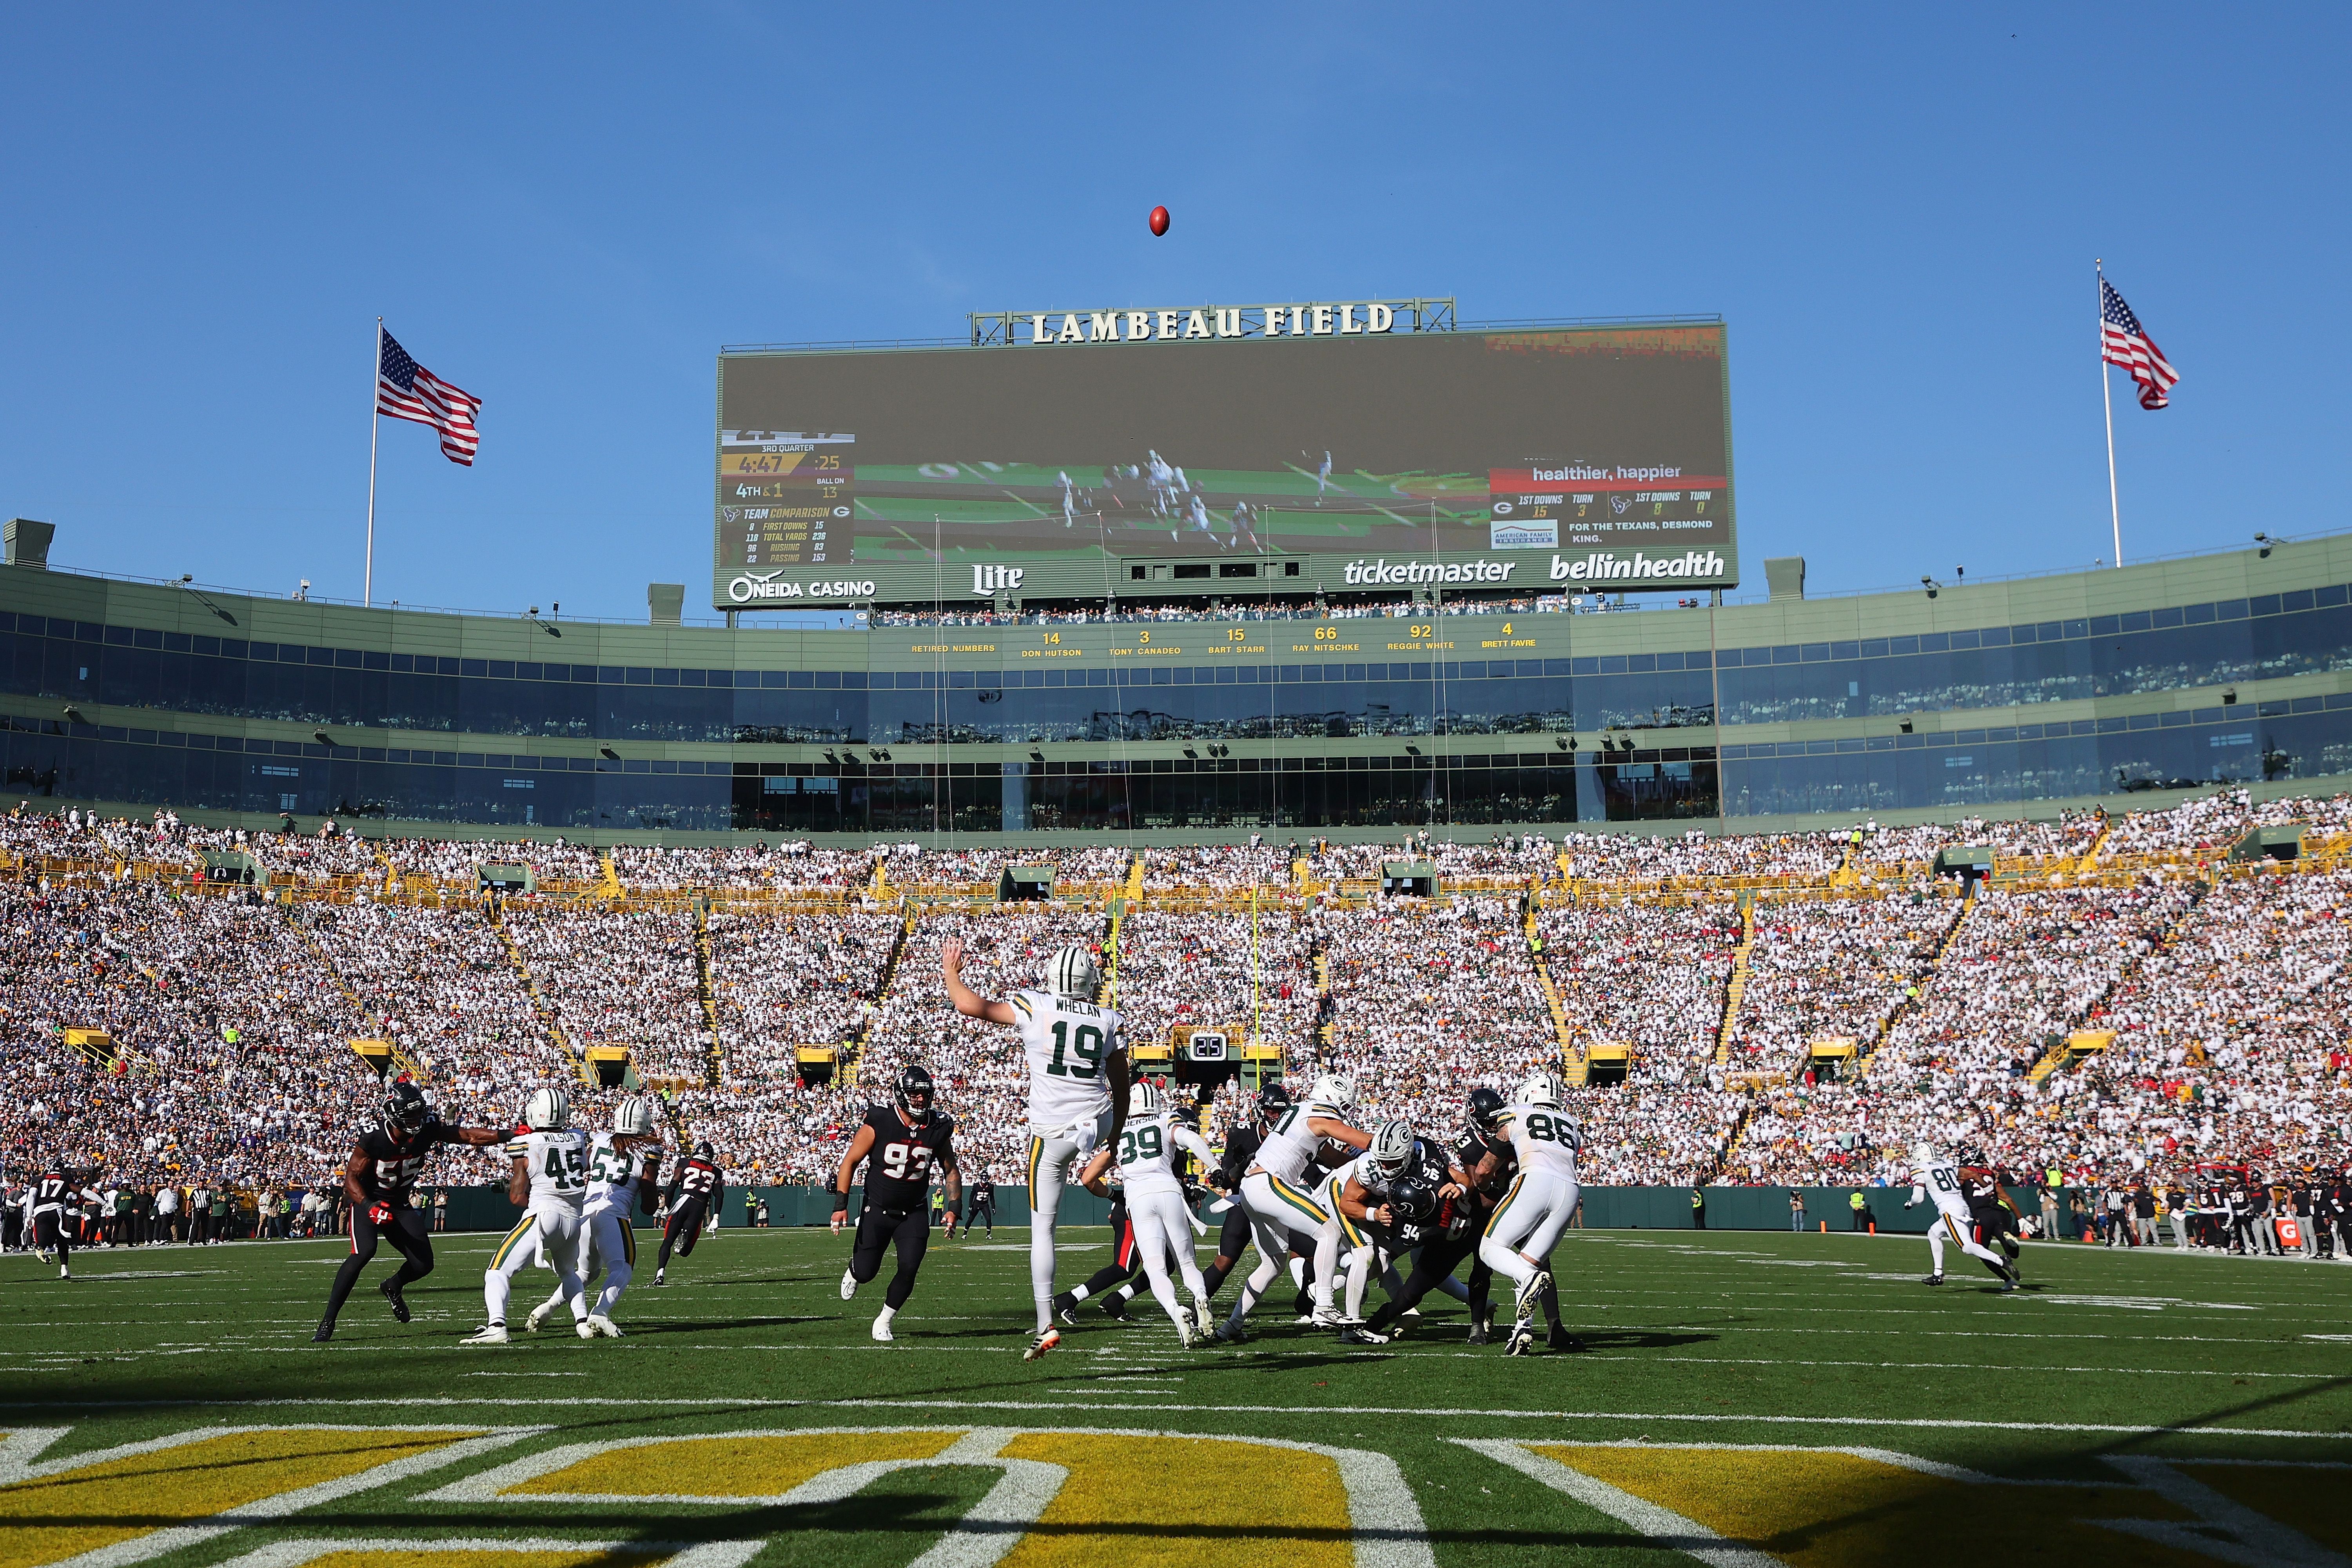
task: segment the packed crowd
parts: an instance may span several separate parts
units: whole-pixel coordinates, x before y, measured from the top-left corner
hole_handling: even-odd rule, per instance
[[[814,887],[848,895],[825,910],[467,900],[427,906],[363,898],[288,901],[106,874],[49,884],[54,861],[163,863],[238,842],[168,819],[134,823],[20,813],[0,818],[0,1174],[69,1150],[122,1186],[301,1192],[331,1180],[377,1089],[349,1042],[381,1038],[459,1115],[499,1122],[540,1082],[577,1079],[587,1047],[624,1046],[642,1079],[663,1085],[680,1131],[712,1140],[741,1184],[824,1183],[877,1086],[913,1060],[937,1074],[969,1168],[1017,1185],[1025,1142],[1023,1069],[1007,1032],[953,1013],[939,974],[941,942],[964,941],[971,983],[991,995],[1038,984],[1048,954],[1073,940],[1100,945],[1134,1043],[1165,1044],[1183,1026],[1236,1027],[1284,1050],[1289,1074],[1355,1073],[1370,1113],[1441,1122],[1473,1085],[1504,1086],[1597,1043],[1632,1048],[1625,1083],[1573,1089],[1592,1182],[1801,1184],[1895,1179],[1919,1138],[2011,1166],[2094,1179],[2172,1179],[2217,1165],[2279,1171],[2340,1164],[2352,1132],[2352,1069],[2342,983],[2352,958],[2352,871],[2273,868],[2209,879],[2189,867],[2153,867],[2123,886],[1930,886],[1923,864],[1943,842],[1994,842],[2013,855],[2221,850],[2265,821],[2341,830],[2352,801],[2252,803],[2232,791],[2166,811],[2027,827],[1989,823],[1754,838],[1496,837],[1485,842],[1144,848],[1144,886],[1177,901],[1110,915],[1100,898],[971,907],[875,905],[866,893],[877,857],[893,885],[989,886],[1009,864],[1052,864],[1058,886],[1119,884],[1137,852],[1120,845],[1022,853],[881,846],[854,854],[794,846],[616,853],[625,883],[653,889]],[[1564,854],[1583,877],[1812,875],[1847,867],[1858,842],[1871,865],[1907,867],[1896,887],[1755,895],[1747,979],[1724,1026],[1745,921],[1732,895],[1573,900],[1508,893],[1349,900],[1321,894],[1403,853],[1433,860],[1443,877],[1541,883]],[[452,879],[519,846],[385,843],[404,873]],[[448,1152],[436,1173],[452,1183],[495,1178],[496,1154]],[[1854,1039],[1862,1058],[1845,1071],[1816,1070],[1808,1047],[1825,1037]],[[257,833],[241,843],[270,865],[316,843]],[[798,1045],[841,1047],[836,1071],[802,1073]],[[593,851],[522,846],[572,876]],[[68,1044],[66,1030],[103,1030],[110,1048]],[[1213,1131],[1240,1101],[1229,1085],[1210,1112]],[[1305,898],[1290,874],[1294,853],[1315,868]],[[591,1116],[610,1095],[578,1092]]]
[[[1569,905],[1545,909],[1537,924],[1570,1037],[1582,1045],[1621,1045],[1633,1047],[1629,1079],[1638,1083],[1681,1085],[1703,1079],[1714,1053],[1735,952],[1742,938],[1742,921],[1733,900],[1712,899],[1690,905]]]
[[[1178,622],[1328,619],[1375,617],[1412,618],[1437,615],[1518,615],[1570,611],[1570,595],[1543,595],[1447,597],[1439,605],[1408,599],[1329,602],[1233,601],[1213,607],[1180,604],[1112,604],[1108,607],[1028,608],[1014,610],[890,608],[872,612],[871,624],[883,626],[1058,626]]]
[[[1962,912],[1959,900],[1887,895],[1810,903],[1791,902],[1759,907],[1745,988],[1730,1029],[1728,1068],[1733,1072],[1801,1072],[1814,1041],[1842,1041],[1865,1051],[1876,1044],[1882,1028],[1907,999],[1916,995],[1944,938]]]

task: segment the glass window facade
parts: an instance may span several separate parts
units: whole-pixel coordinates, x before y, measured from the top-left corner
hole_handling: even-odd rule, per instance
[[[721,668],[467,658],[468,623],[456,623],[450,655],[267,641],[0,610],[0,696],[22,700],[0,731],[8,787],[18,793],[258,812],[338,813],[509,826],[855,832],[1689,819],[1993,805],[2155,787],[2352,773],[2352,692],[2221,689],[2352,670],[2352,585],[2332,584],[2124,613],[1879,637],[1536,658],[1094,662],[1085,667],[939,658],[928,668],[881,668],[908,645],[877,634],[827,642],[868,653],[868,668]],[[1706,641],[1705,612],[1639,616],[1644,641]],[[2107,700],[2140,711],[2034,722],[2053,703]],[[250,738],[245,725],[332,727],[334,742]],[[74,705],[156,714],[154,728],[80,721]],[[1826,739],[1757,741],[1754,725],[1835,728]],[[698,760],[601,754],[649,744],[707,749]],[[1955,710],[2009,721],[1969,731],[1942,721]],[[1034,750],[1075,743],[1095,751],[1082,762]],[[370,731],[398,731],[408,746],[365,744]]]

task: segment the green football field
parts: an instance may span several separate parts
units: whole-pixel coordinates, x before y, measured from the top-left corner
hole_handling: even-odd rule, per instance
[[[491,1350],[457,1345],[481,1319],[480,1273],[496,1237],[447,1237],[402,1327],[373,1289],[393,1260],[381,1253],[328,1347],[309,1342],[341,1247],[304,1242],[79,1254],[73,1284],[21,1254],[0,1261],[0,1563],[487,1564],[820,1563],[829,1565],[1426,1563],[2325,1563],[2352,1550],[2352,1268],[2046,1246],[2027,1252],[2027,1290],[2001,1297],[1978,1269],[1927,1289],[1924,1240],[1763,1233],[1571,1232],[1554,1260],[1567,1315],[1591,1349],[1516,1360],[1466,1345],[1463,1310],[1441,1299],[1400,1344],[1352,1352],[1289,1321],[1286,1289],[1247,1346],[1185,1351],[1146,1297],[1121,1325],[1089,1307],[1056,1352],[1028,1364],[1025,1233],[1001,1227],[993,1240],[935,1245],[893,1345],[868,1337],[887,1271],[852,1303],[837,1297],[846,1244],[818,1231],[719,1232],[653,1289],[650,1259],[616,1313],[629,1337],[583,1343],[563,1329]],[[1065,1232],[1064,1283],[1104,1261],[1104,1230]],[[551,1287],[535,1268],[517,1281],[525,1304]]]

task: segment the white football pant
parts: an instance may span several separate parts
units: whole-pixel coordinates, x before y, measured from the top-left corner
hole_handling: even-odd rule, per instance
[[[1031,1264],[1033,1292],[1040,1333],[1052,1327],[1055,1247],[1055,1227],[1060,1202],[1072,1163],[1088,1158],[1108,1136],[1112,1112],[1107,1107],[1096,1121],[1066,1127],[1051,1132],[1040,1132],[1033,1126],[1029,1152],[1029,1193],[1032,1210]]]
[[[580,1209],[560,1203],[534,1206],[502,1241],[485,1274],[485,1299],[488,1323],[504,1323],[515,1273],[543,1258],[553,1268],[559,1279],[559,1296],[570,1303],[576,1321],[587,1316],[582,1277],[588,1234]]]
[[[1525,1168],[1516,1179],[1488,1223],[1478,1247],[1479,1257],[1489,1268],[1524,1286],[1547,1264],[1558,1239],[1577,1208],[1580,1184],[1554,1173]]]

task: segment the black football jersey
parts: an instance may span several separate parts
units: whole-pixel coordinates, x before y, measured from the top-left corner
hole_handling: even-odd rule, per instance
[[[973,1183],[970,1189],[970,1199],[974,1205],[986,1205],[993,1204],[995,1194],[994,1184],[991,1182],[983,1179]]]
[[[1367,1156],[1357,1163],[1353,1174],[1358,1185],[1362,1188],[1367,1206],[1376,1208],[1386,1200],[1396,1182],[1408,1179],[1419,1182],[1433,1194],[1451,1180],[1448,1159],[1443,1150],[1425,1139],[1415,1137],[1407,1164],[1396,1179],[1382,1177]],[[1453,1219],[1451,1199],[1441,1203],[1440,1215],[1428,1224],[1398,1223],[1381,1231],[1393,1250],[1410,1249],[1444,1234]]]
[[[925,1205],[932,1170],[950,1153],[954,1123],[952,1118],[934,1111],[919,1128],[909,1128],[894,1105],[871,1106],[864,1124],[875,1133],[865,1178],[866,1206],[893,1212],[909,1212]]]
[[[1262,1138],[1255,1127],[1244,1122],[1230,1131],[1218,1172],[1220,1184],[1229,1191],[1237,1190],[1261,1146]]]
[[[669,1195],[671,1207],[685,1202],[698,1202],[709,1205],[724,1185],[723,1174],[716,1165],[698,1157],[688,1159],[673,1179]]]
[[[35,1186],[34,1212],[58,1208],[71,1186],[62,1173],[49,1172],[42,1174],[37,1180]]]
[[[431,1152],[440,1144],[457,1142],[453,1130],[436,1117],[429,1117],[422,1128],[407,1137],[373,1119],[362,1124],[356,1147],[374,1163],[372,1173],[360,1178],[360,1185],[370,1199],[396,1204],[405,1197],[422,1173]]]

